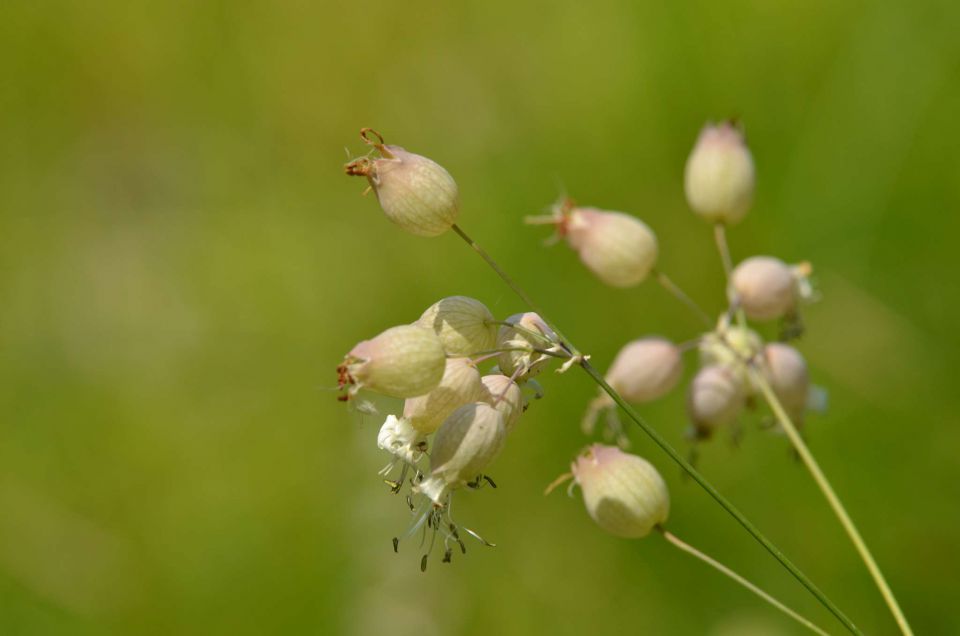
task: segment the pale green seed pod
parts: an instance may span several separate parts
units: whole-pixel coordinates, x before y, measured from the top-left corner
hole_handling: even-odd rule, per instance
[[[715,429],[731,424],[741,413],[745,404],[745,393],[741,378],[725,367],[715,365],[703,367],[695,376],[689,387],[687,405],[689,417],[694,426],[699,437],[709,437]]]
[[[658,256],[658,244],[655,235],[647,225],[635,217],[621,212],[603,210],[587,207],[575,207],[565,214],[560,223],[559,232],[566,236],[568,243],[579,255],[583,263],[605,284],[616,287],[627,287],[635,285],[645,280],[656,263]]]
[[[406,231],[419,236],[430,237],[437,236],[449,230],[456,221],[459,209],[459,196],[457,184],[452,177],[442,166],[427,158],[407,151],[403,147],[374,142],[368,135],[380,136],[368,128],[361,131],[362,139],[380,152],[380,158],[364,157],[351,162],[346,167],[347,174],[367,177],[386,216]]]
[[[486,389],[481,381],[480,373],[474,364],[467,358],[448,358],[446,362],[444,374],[439,384],[427,394],[407,399],[404,404],[403,417],[413,429],[424,435],[432,434],[453,411],[463,405],[485,399]]]
[[[504,418],[505,429],[508,434],[512,431],[525,409],[525,403],[519,386],[507,376],[496,374],[481,377],[481,381],[487,391],[484,400],[498,410]]]
[[[430,452],[431,471],[428,477],[416,487],[416,491],[424,493],[437,505],[443,506],[448,493],[479,476],[495,458],[502,448],[506,434],[503,418],[500,412],[485,402],[477,402],[460,407],[452,413],[436,432]]]
[[[497,327],[494,316],[482,302],[466,296],[454,296],[441,299],[426,310],[415,324],[432,329],[440,338],[446,352],[452,356],[466,356],[493,349],[496,345]]]
[[[502,374],[515,378],[518,383],[524,381],[540,373],[551,357],[531,349],[550,349],[557,340],[557,336],[536,313],[529,312],[510,316],[505,322],[518,326],[519,330],[505,325],[499,328],[496,345],[496,349],[508,349],[499,354],[498,365]]]
[[[617,536],[627,538],[640,538],[646,536],[655,527],[666,522],[669,515],[669,495],[666,483],[652,464],[640,457],[625,453],[617,447],[593,444],[573,463],[571,469],[576,483],[580,486],[587,512],[601,528]]]
[[[755,183],[755,176],[753,159],[740,130],[731,123],[722,123],[717,125],[708,124],[703,128],[686,164],[685,171],[685,192],[688,203],[695,213],[710,222],[731,225],[741,221],[751,206]]]
[[[762,374],[796,426],[801,424],[810,399],[811,388],[806,361],[797,349],[782,343],[770,343],[764,348]]]
[[[792,267],[773,257],[767,256],[755,256],[745,260],[732,271],[731,286],[735,300],[744,311],[748,318],[759,321],[776,319],[793,312],[797,306],[800,289],[796,268]]]
[[[372,339],[358,343],[346,357],[339,369],[341,385],[352,385],[350,392],[354,393],[362,388],[396,398],[408,398],[428,393],[440,383],[445,370],[446,356],[439,338],[430,330],[412,324],[388,329]]]

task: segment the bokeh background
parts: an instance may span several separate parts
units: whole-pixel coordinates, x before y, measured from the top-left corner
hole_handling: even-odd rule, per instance
[[[808,333],[801,345],[816,381],[830,390],[831,411],[808,422],[809,443],[857,520],[919,634],[956,634],[960,537],[958,261],[960,62],[960,5],[951,0],[914,2],[552,2],[159,2],[5,0],[0,7],[0,629],[5,634],[694,634],[796,634],[799,629],[742,590],[658,539],[618,540],[595,529],[577,499],[541,493],[585,443],[577,422],[595,389],[582,373],[544,377],[547,398],[533,405],[492,472],[499,485],[460,498],[457,517],[498,544],[420,573],[415,541],[393,555],[389,539],[406,528],[410,514],[376,477],[386,459],[374,448],[379,421],[335,401],[335,365],[355,342],[415,317],[440,296],[471,294],[503,317],[524,308],[453,234],[429,241],[401,233],[383,218],[363,182],[341,174],[346,158],[363,153],[357,130],[374,125],[391,141],[437,159],[457,177],[463,196],[462,224],[535,296],[558,324],[603,368],[626,340],[654,332],[682,341],[696,334],[697,321],[653,283],[625,291],[601,287],[564,246],[543,248],[544,230],[520,223],[565,192],[586,203],[637,213],[659,233],[662,268],[712,311],[722,308],[722,275],[709,230],[687,210],[682,193],[682,164],[703,122],[735,115],[743,120],[758,166],[757,204],[730,236],[735,259],[760,252],[813,261],[824,300],[807,310]],[[702,448],[702,470],[870,634],[894,634],[894,625],[851,546],[784,439],[759,429],[753,417],[738,449],[725,436]],[[673,490],[672,528],[839,634],[841,628],[745,533],[637,431],[634,448],[658,464]],[[683,390],[641,410],[673,443],[684,447]]]

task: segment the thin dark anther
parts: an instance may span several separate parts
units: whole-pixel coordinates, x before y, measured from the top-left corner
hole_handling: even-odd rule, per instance
[[[406,501],[408,506],[411,511],[411,512],[415,510],[415,507],[413,503],[412,495],[408,494],[406,497]]]
[[[462,554],[466,554],[466,547],[462,540],[458,537],[455,537],[456,540],[461,549],[462,553]]]
[[[483,479],[493,488],[497,488],[497,486],[495,482],[487,475],[482,475]]]
[[[393,480],[384,479],[384,483],[390,486],[390,492],[394,494],[399,493],[402,486],[402,482],[393,481]]]
[[[446,549],[442,562],[446,563],[450,563],[452,559],[452,550],[449,548]]]
[[[428,554],[424,554],[421,559],[420,568],[421,572],[425,572],[427,566]]]
[[[394,552],[398,553],[399,538],[395,537],[392,540]]]

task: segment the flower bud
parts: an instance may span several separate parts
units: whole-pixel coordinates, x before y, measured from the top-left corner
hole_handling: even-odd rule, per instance
[[[789,266],[778,259],[767,256],[755,256],[745,260],[734,269],[731,278],[731,286],[736,300],[750,319],[757,320],[769,320],[778,318],[793,312],[796,308],[801,292],[804,273],[809,271],[809,265]]]
[[[619,351],[606,375],[606,381],[629,402],[642,403],[657,400],[675,387],[682,373],[682,360],[679,349],[668,340],[658,337],[647,337],[630,342]]]
[[[807,366],[803,356],[794,348],[788,345],[780,343],[772,343],[765,346],[763,361],[763,376],[767,381],[784,408],[795,424],[801,424],[807,407],[811,389]]]
[[[519,386],[507,376],[496,374],[481,377],[481,381],[488,393],[484,400],[500,412],[503,417],[506,433],[510,433],[524,411],[524,400]]]
[[[478,476],[495,458],[502,447],[506,433],[502,414],[489,404],[478,402],[465,405],[454,411],[441,426],[434,437],[430,457],[431,469],[429,477],[416,487],[416,491],[424,493],[438,506],[442,506],[448,493]]]
[[[538,374],[549,360],[549,356],[532,350],[535,349],[549,349],[557,340],[557,336],[535,312],[511,315],[505,322],[518,326],[519,330],[505,325],[499,328],[496,349],[514,349],[501,352],[498,358],[498,365],[501,372],[513,378],[518,382],[525,380]]]
[[[687,405],[689,416],[700,437],[709,437],[713,430],[731,423],[738,417],[745,403],[745,396],[743,386],[739,377],[723,366],[705,366],[697,373],[689,388]]]
[[[468,358],[451,358],[446,360],[445,370],[439,385],[427,394],[407,399],[404,405],[403,418],[408,421],[411,427],[423,435],[433,433],[454,410],[465,404],[481,400],[486,396],[486,389],[481,382],[480,373]]]
[[[605,284],[616,287],[629,287],[640,283],[648,276],[658,257],[658,245],[655,235],[649,227],[636,217],[619,212],[602,210],[588,207],[574,207],[563,217],[559,231],[566,236],[568,243],[579,255],[583,263]]]
[[[715,332],[704,335],[700,344],[700,359],[703,366],[717,365],[725,368],[734,375],[741,387],[748,387],[752,385],[747,364],[761,355],[763,347],[763,342],[760,336],[754,331],[747,328],[736,326],[726,326]]]
[[[645,536],[656,526],[666,522],[669,514],[669,494],[664,480],[652,464],[640,457],[625,453],[617,447],[593,444],[572,465],[571,469],[576,483],[580,486],[588,513],[601,528],[617,536],[627,538],[640,538]]]
[[[430,330],[415,325],[405,325],[388,329],[372,339],[360,342],[347,355],[338,369],[341,387],[351,384],[350,395],[363,388],[388,396],[402,398],[413,397],[427,393],[437,386],[444,374],[446,357],[439,338]]]
[[[448,355],[455,356],[466,356],[493,349],[496,345],[497,327],[494,316],[482,302],[466,296],[453,296],[442,299],[428,308],[415,324],[432,329],[440,338]]]
[[[403,229],[418,236],[431,237],[443,234],[456,222],[459,206],[458,187],[451,175],[441,166],[428,158],[409,152],[400,146],[386,145],[378,134],[369,129],[363,129],[360,134],[364,141],[378,150],[381,156],[377,158],[364,157],[347,164],[346,171],[349,175],[366,176],[377,197],[386,216]],[[368,135],[376,136],[379,141],[375,142]]]
[[[726,122],[718,125],[707,124],[702,130],[685,166],[685,191],[688,203],[695,213],[710,222],[732,225],[743,219],[752,202],[755,178],[753,159],[740,130],[733,123]]]

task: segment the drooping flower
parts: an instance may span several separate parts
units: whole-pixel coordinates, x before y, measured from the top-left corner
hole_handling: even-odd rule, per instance
[[[485,402],[477,402],[460,407],[448,417],[436,432],[430,452],[430,472],[426,479],[415,487],[415,491],[424,494],[438,507],[443,507],[450,492],[472,481],[485,470],[501,450],[506,434],[503,417],[499,411]]]
[[[434,432],[453,411],[465,404],[481,400],[486,396],[486,390],[481,381],[481,376],[475,365],[467,358],[448,358],[446,362],[444,374],[439,384],[427,394],[407,399],[404,404],[403,417],[413,429],[425,436]]]
[[[732,123],[727,122],[716,125],[708,124],[703,128],[686,164],[684,184],[687,201],[694,212],[709,222],[731,225],[740,221],[746,214],[752,203],[755,182],[754,163],[741,131]]]
[[[552,224],[556,226],[557,236],[566,238],[568,243],[579,255],[583,263],[604,283],[616,287],[629,287],[640,283],[648,277],[658,258],[658,244],[655,235],[647,225],[636,217],[620,212],[603,210],[591,207],[577,207],[568,199],[556,205],[553,215],[529,217],[527,221],[534,224]]]
[[[442,166],[427,158],[407,151],[400,146],[384,144],[381,136],[370,129],[366,128],[360,131],[362,139],[380,153],[380,157],[363,157],[346,164],[346,174],[366,177],[387,217],[406,231],[416,235],[427,237],[437,236],[449,230],[456,221],[459,209],[459,194],[457,185],[452,177]]]
[[[484,351],[491,350],[495,347],[498,328],[493,315],[481,301],[465,296],[453,296],[442,299],[425,310],[416,323],[431,329],[439,336],[448,355],[455,356],[468,356]]]
[[[638,538],[646,536],[655,527],[666,522],[669,515],[669,494],[666,484],[654,466],[641,457],[623,452],[618,447],[593,444],[572,463],[571,470],[574,479],[581,489],[585,505],[590,516],[601,528],[617,536],[627,538]]]
[[[438,385],[444,374],[446,358],[440,339],[431,330],[413,325],[404,325],[388,329],[372,339],[360,342],[346,355],[343,363],[338,368],[340,388],[349,387],[349,394],[342,399],[354,394],[361,388],[392,397],[405,398],[426,394]]]
[[[524,400],[520,389],[516,382],[506,376],[498,374],[482,376],[481,381],[487,390],[487,394],[484,400],[500,412],[504,419],[505,431],[509,434],[517,423],[525,408]]]
[[[505,322],[510,324],[501,326],[498,332],[496,348],[504,350],[499,354],[498,363],[501,372],[519,383],[540,373],[551,357],[537,350],[550,350],[557,346],[558,339],[555,333],[536,313],[528,312],[509,316]]]
[[[699,370],[689,387],[687,404],[688,414],[693,425],[696,437],[708,439],[716,429],[734,422],[745,406],[745,390],[740,378],[724,366],[710,365]]]
[[[790,266],[776,258],[768,256],[754,256],[743,261],[732,271],[731,282],[732,300],[743,309],[748,318],[755,320],[772,320],[795,312],[801,299],[810,296],[810,285],[805,281],[810,272],[810,266],[806,263],[795,266]]]

